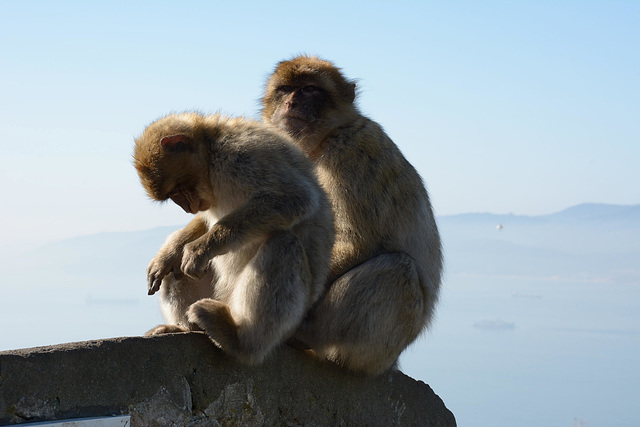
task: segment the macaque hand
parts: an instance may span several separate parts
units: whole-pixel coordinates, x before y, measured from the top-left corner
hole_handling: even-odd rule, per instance
[[[182,258],[181,270],[184,274],[198,280],[204,276],[209,266],[209,262],[213,257],[212,250],[199,239],[191,243],[185,245]]]
[[[180,266],[182,251],[180,250],[166,250],[163,248],[152,260],[147,270],[148,294],[151,295],[155,294],[160,288],[163,278],[167,275],[172,272],[177,279],[181,278],[182,274],[180,270]]]

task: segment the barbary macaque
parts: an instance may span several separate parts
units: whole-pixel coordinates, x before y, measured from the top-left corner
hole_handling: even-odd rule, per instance
[[[330,62],[311,56],[300,56],[278,63],[267,83],[263,98],[262,121],[288,132],[314,163],[321,183],[328,195],[334,212],[336,239],[332,254],[327,291],[306,317],[290,342],[309,347],[318,355],[353,370],[377,375],[394,366],[400,354],[430,324],[438,298],[442,271],[442,259],[440,238],[427,192],[419,175],[379,125],[361,114],[355,104],[356,84],[344,77],[341,71]]]
[[[171,234],[147,269],[149,295],[159,291],[162,311],[167,323],[149,331],[147,335],[202,329],[226,353],[245,363],[259,363],[278,345],[289,339],[309,309],[323,293],[334,239],[332,212],[326,196],[318,182],[311,162],[286,134],[255,121],[218,115],[205,116],[195,113],[171,114],[150,124],[135,142],[134,163],[143,186],[150,198],[157,201],[171,200],[187,212],[197,215],[186,227]]]

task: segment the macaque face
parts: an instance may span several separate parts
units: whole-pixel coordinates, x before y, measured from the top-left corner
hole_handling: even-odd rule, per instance
[[[283,84],[276,87],[273,94],[273,101],[276,106],[271,117],[271,122],[291,134],[298,134],[306,130],[321,118],[323,109],[327,102],[328,98],[328,93],[315,81],[307,80],[305,81],[291,82],[288,84]]]
[[[164,201],[170,199],[188,213],[195,214],[209,209],[213,204],[211,188],[207,184],[208,174],[207,161],[202,149],[204,142],[199,138],[183,133],[162,135],[167,133],[162,126],[170,118],[166,118],[153,124],[147,128],[141,137],[136,140],[134,152],[134,165],[138,172],[142,184],[150,198],[157,201]],[[184,126],[182,122],[178,122],[173,127]]]
[[[188,213],[195,214],[200,211],[208,210],[211,206],[211,203],[201,198],[195,190],[187,189],[178,187],[171,192],[168,197],[175,203]]]
[[[315,57],[302,56],[278,64],[274,72],[267,82],[265,94],[262,100],[263,104],[262,117],[263,121],[275,125],[286,132],[302,145],[308,155],[312,155],[318,143],[337,128],[347,125],[358,118],[359,114],[354,104],[356,84],[347,80],[333,64]]]

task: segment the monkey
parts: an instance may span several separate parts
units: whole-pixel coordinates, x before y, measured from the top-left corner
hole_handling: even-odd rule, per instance
[[[147,272],[148,291],[151,296],[159,291],[160,304],[166,323],[149,330],[146,335],[202,330],[227,354],[244,363],[257,364],[293,333],[310,307],[322,294],[328,271],[334,235],[332,213],[327,197],[318,182],[312,163],[285,133],[270,128],[255,120],[187,112],[167,115],[150,124],[135,141],[133,162],[147,195],[154,201],[172,201],[194,217],[187,226],[171,234],[149,265]]]
[[[314,163],[321,184],[328,194],[334,215],[336,233],[325,294],[311,309],[290,341],[291,345],[310,349],[318,356],[357,372],[374,375],[396,368],[399,354],[431,324],[439,294],[443,265],[441,242],[428,193],[420,176],[379,124],[361,114],[356,104],[356,83],[346,78],[333,63],[315,56],[302,55],[278,63],[267,81],[262,99],[261,117],[263,122],[288,133]]]

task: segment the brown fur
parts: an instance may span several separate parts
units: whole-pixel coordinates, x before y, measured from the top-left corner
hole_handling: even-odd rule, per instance
[[[328,194],[334,213],[336,233],[326,294],[312,310],[296,333],[295,340],[306,344],[321,356],[354,370],[376,375],[393,366],[400,354],[430,323],[439,294],[442,266],[440,239],[427,192],[419,175],[377,123],[361,115],[355,104],[355,83],[346,79],[332,63],[315,57],[301,56],[279,63],[267,83],[263,100],[262,120],[288,132],[314,162],[321,184]]]
[[[246,363],[258,363],[276,346],[288,338],[299,325],[309,307],[317,301],[324,289],[333,238],[332,215],[326,196],[317,182],[311,163],[284,133],[270,129],[258,122],[237,118],[184,113],[165,117],[151,124],[135,143],[134,162],[143,186],[152,199],[162,201],[170,198],[188,212],[198,213],[190,224],[172,234],[151,262],[147,271],[149,294],[160,291],[161,306],[168,325],[161,325],[147,332],[151,334],[202,329],[227,353]]]

